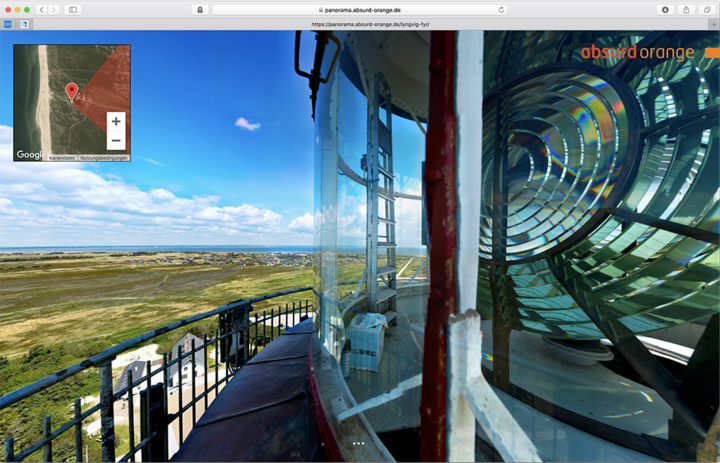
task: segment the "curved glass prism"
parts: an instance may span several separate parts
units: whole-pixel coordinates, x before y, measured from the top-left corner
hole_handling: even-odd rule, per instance
[[[480,228],[478,306],[483,316],[501,315],[506,327],[554,338],[589,339],[605,338],[578,302],[597,310],[602,321],[618,322],[635,334],[647,333],[708,317],[718,312],[720,176],[718,61],[698,53],[691,59],[584,59],[582,49],[592,45],[612,48],[679,46],[701,50],[717,41],[717,33],[695,32],[678,36],[671,32],[637,35],[579,32],[488,32],[486,42],[486,62],[498,63],[485,68],[486,95],[484,108],[483,191]]]

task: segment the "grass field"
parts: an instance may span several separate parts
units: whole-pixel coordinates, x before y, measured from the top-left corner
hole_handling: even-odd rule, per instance
[[[38,343],[45,346],[91,339],[106,339],[115,344],[176,321],[212,310],[234,300],[251,298],[284,290],[313,285],[312,268],[300,267],[222,265],[218,264],[181,264],[166,262],[137,263],[138,257],[110,257],[108,253],[88,253],[54,258],[40,255],[0,258],[0,356],[12,356],[25,353]],[[353,281],[360,279],[365,265],[345,255],[339,255],[338,281]],[[253,305],[255,313],[306,300],[312,304],[312,291],[308,291],[261,302]],[[398,270],[413,259],[400,277],[411,277],[425,259],[420,257],[398,256]],[[142,258],[173,261],[183,255],[178,253],[158,253]],[[356,285],[346,285],[341,290],[353,291]]]
[[[138,256],[120,256],[107,253],[88,253],[68,255],[17,255],[0,257],[0,396],[8,393],[85,359],[119,343],[182,319],[209,311],[233,301],[313,285],[313,269],[308,267],[308,258],[298,267],[254,265],[264,259],[252,257],[245,259],[245,265],[230,263],[218,255],[202,255],[192,263],[176,263],[181,260],[188,261],[186,254],[160,253]],[[99,391],[98,368],[91,368],[0,412],[0,439],[15,437],[16,453],[41,439],[43,417],[50,416],[55,427],[67,420],[67,407],[79,396],[97,396]],[[199,336],[214,334],[219,317],[210,318],[148,341],[159,345],[158,351],[168,351],[188,330]],[[338,258],[338,278],[340,282],[357,281],[365,268],[363,255],[340,254]],[[264,301],[253,305],[254,312],[284,308],[286,304],[313,302],[312,290]],[[55,461],[74,461],[74,430],[69,430],[52,443]],[[397,263],[399,271],[409,262],[401,277],[410,278],[424,261],[424,257],[398,256]],[[89,444],[90,461],[100,461],[100,443],[84,434],[83,441]],[[118,423],[117,432],[123,441],[118,455],[128,450],[129,427]],[[339,294],[355,290],[356,284],[338,286]],[[37,461],[43,457],[40,449],[26,460]],[[276,326],[273,330],[273,338],[283,332]]]

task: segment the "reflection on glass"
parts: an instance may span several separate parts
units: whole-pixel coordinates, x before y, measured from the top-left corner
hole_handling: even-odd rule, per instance
[[[328,82],[319,88],[316,120],[315,195],[316,298],[317,358],[317,380],[324,407],[335,430],[354,428],[353,439],[374,444],[363,449],[339,441],[343,454],[361,460],[387,461],[407,451],[414,455],[418,452],[420,387],[412,387],[394,400],[383,399],[383,395],[422,372],[424,330],[428,291],[426,251],[422,234],[422,164],[425,153],[424,136],[418,126],[424,124],[427,110],[407,101],[405,87],[419,84],[413,81],[413,66],[427,69],[427,64],[392,60],[419,47],[417,55],[420,61],[427,61],[427,42],[414,33],[389,37],[385,34],[334,32],[343,46],[337,64],[331,71]],[[401,432],[411,443],[399,454],[389,454],[388,436]],[[359,66],[363,56],[369,57],[383,41],[393,42],[381,63],[372,60],[364,66]],[[372,313],[383,316],[384,324],[360,329],[355,325]],[[350,409],[369,402],[374,405],[357,414]],[[344,355],[351,367],[343,372],[340,367]],[[329,66],[331,59],[327,57],[323,66]]]
[[[670,407],[656,366],[638,373],[628,339],[638,334],[701,350],[700,332],[717,322],[720,274],[719,227],[720,175],[718,59],[705,59],[702,52],[686,59],[584,59],[583,47],[682,47],[698,50],[717,45],[718,33],[487,32],[485,43],[482,195],[479,252],[478,309],[483,317],[483,368],[505,403],[532,438],[541,454],[552,460],[665,459],[670,451],[695,460],[694,431],[679,431],[679,409]],[[672,350],[663,352],[641,341],[678,380],[689,377],[693,360]],[[688,399],[701,427],[708,426],[718,407],[717,381],[712,393]],[[538,410],[564,422],[563,433],[576,433],[577,441],[558,449],[557,427],[543,425],[553,438],[546,439],[533,427],[542,423]],[[701,387],[686,380],[681,395]],[[625,450],[610,449],[609,443],[619,444]],[[588,447],[583,451],[577,444],[584,439]]]

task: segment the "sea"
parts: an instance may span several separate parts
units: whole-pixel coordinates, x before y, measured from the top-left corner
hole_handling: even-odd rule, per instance
[[[34,252],[39,253],[55,252],[72,253],[103,252],[156,252],[219,253],[269,253],[273,252],[280,253],[314,253],[314,246],[270,245],[225,245],[189,246],[167,245],[165,246],[92,246],[60,247],[0,247],[0,253]],[[425,248],[397,248],[397,255],[425,255]],[[338,250],[344,253],[365,253],[365,247],[342,247]]]
[[[15,45],[13,51],[14,84],[13,88],[14,110],[13,118],[14,132],[14,148],[34,153],[40,151],[40,131],[36,123],[36,112],[39,94],[39,84],[40,76],[37,45]]]

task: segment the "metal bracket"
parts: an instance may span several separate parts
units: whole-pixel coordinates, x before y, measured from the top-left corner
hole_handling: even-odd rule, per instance
[[[310,74],[301,70],[299,65],[300,41],[302,31],[296,31],[295,50],[295,72],[302,77],[308,78],[311,91],[312,109],[312,118],[315,119],[315,110],[318,92],[320,83],[326,84],[334,67],[341,50],[341,42],[329,31],[315,31],[317,35],[316,37],[317,43],[314,60],[314,66]],[[325,78],[321,78],[321,68],[326,46],[329,44],[330,39],[338,46]]]

